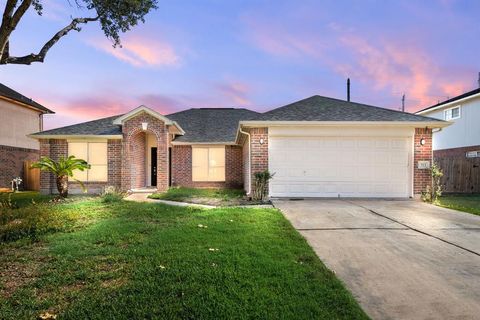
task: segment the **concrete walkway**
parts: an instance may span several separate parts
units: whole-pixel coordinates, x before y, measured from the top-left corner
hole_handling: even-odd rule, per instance
[[[157,203],[161,203],[174,206],[187,207],[194,207],[206,209],[223,208],[234,208],[232,207],[239,208],[273,208],[273,206],[269,204],[257,205],[244,205],[227,207],[199,204],[183,202],[155,199],[147,198],[151,193],[133,193],[123,199],[129,201],[144,202]]]
[[[279,208],[306,239],[323,262],[341,278],[357,299],[366,312],[374,319],[480,319],[480,217],[414,201],[350,200],[317,200],[289,201],[275,200],[274,205]]]
[[[169,205],[184,207],[194,207],[207,209],[211,209],[216,208],[215,206],[199,204],[196,204],[181,202],[164,200],[147,198],[152,193],[133,193],[123,199],[129,201],[142,202],[157,203],[161,203]]]

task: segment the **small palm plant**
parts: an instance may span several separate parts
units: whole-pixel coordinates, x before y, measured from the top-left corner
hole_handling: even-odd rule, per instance
[[[74,156],[70,156],[66,158],[61,157],[58,161],[53,160],[48,157],[41,157],[39,161],[31,165],[32,168],[38,168],[43,171],[48,171],[54,174],[56,178],[56,183],[57,189],[61,197],[64,198],[68,196],[68,177],[72,178],[76,181],[80,183],[81,187],[85,190],[85,188],[82,182],[74,178],[73,177],[73,171],[76,170],[84,171],[86,169],[90,169],[90,166],[85,160],[76,158]]]

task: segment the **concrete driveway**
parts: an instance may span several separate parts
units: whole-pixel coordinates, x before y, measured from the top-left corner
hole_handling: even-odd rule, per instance
[[[273,200],[274,205],[281,210],[299,232],[304,236],[323,262],[340,277],[357,299],[366,312],[374,319],[480,319],[480,217],[415,201],[359,200],[303,200],[299,201]]]

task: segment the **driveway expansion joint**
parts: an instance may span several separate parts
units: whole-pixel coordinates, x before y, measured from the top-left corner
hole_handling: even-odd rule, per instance
[[[450,241],[446,240],[434,235],[430,234],[426,232],[410,226],[397,220],[384,215],[377,212],[376,211],[364,206],[358,204],[347,200],[342,200],[352,205],[354,205],[362,208],[374,214],[401,225],[411,230],[433,238],[441,241],[448,244],[456,247],[465,251],[469,252],[478,256],[480,256],[480,253],[474,251],[454,243]],[[451,229],[454,230],[461,230],[459,229]]]

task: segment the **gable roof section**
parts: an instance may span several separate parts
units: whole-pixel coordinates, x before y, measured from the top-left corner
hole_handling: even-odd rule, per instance
[[[8,87],[3,84],[0,83],[0,96],[29,106],[42,112],[43,113],[48,113],[53,114],[54,112],[38,103],[31,99]]]
[[[191,109],[175,113],[168,115],[169,118],[178,122],[185,131],[185,135],[177,137],[173,142],[178,143],[234,143],[236,139],[236,135],[239,121],[254,119],[258,117],[259,113],[247,109],[225,108],[202,108],[198,109]]]
[[[415,113],[417,114],[421,114],[438,109],[443,106],[446,105],[462,100],[473,97],[473,96],[478,95],[480,96],[480,88],[478,88],[471,91],[462,94],[442,102],[438,103],[434,105],[420,110]]]
[[[260,121],[304,121],[359,122],[437,122],[442,123],[442,120],[421,116],[399,111],[377,107],[368,105],[316,95],[264,113],[255,120]]]
[[[117,118],[113,121],[113,124],[120,125],[122,125],[124,121],[125,121],[131,118],[140,113],[144,112],[162,121],[167,125],[175,126],[177,129],[179,134],[183,134],[185,133],[179,124],[175,121],[173,121],[152,109],[149,108],[143,105],[140,106],[125,114]]]
[[[74,135],[83,136],[111,136],[122,135],[122,130],[121,125],[114,124],[113,121],[123,115],[118,115],[95,120],[77,124],[54,129],[44,131],[35,133],[31,135],[29,135],[33,137],[38,136],[76,136]]]

